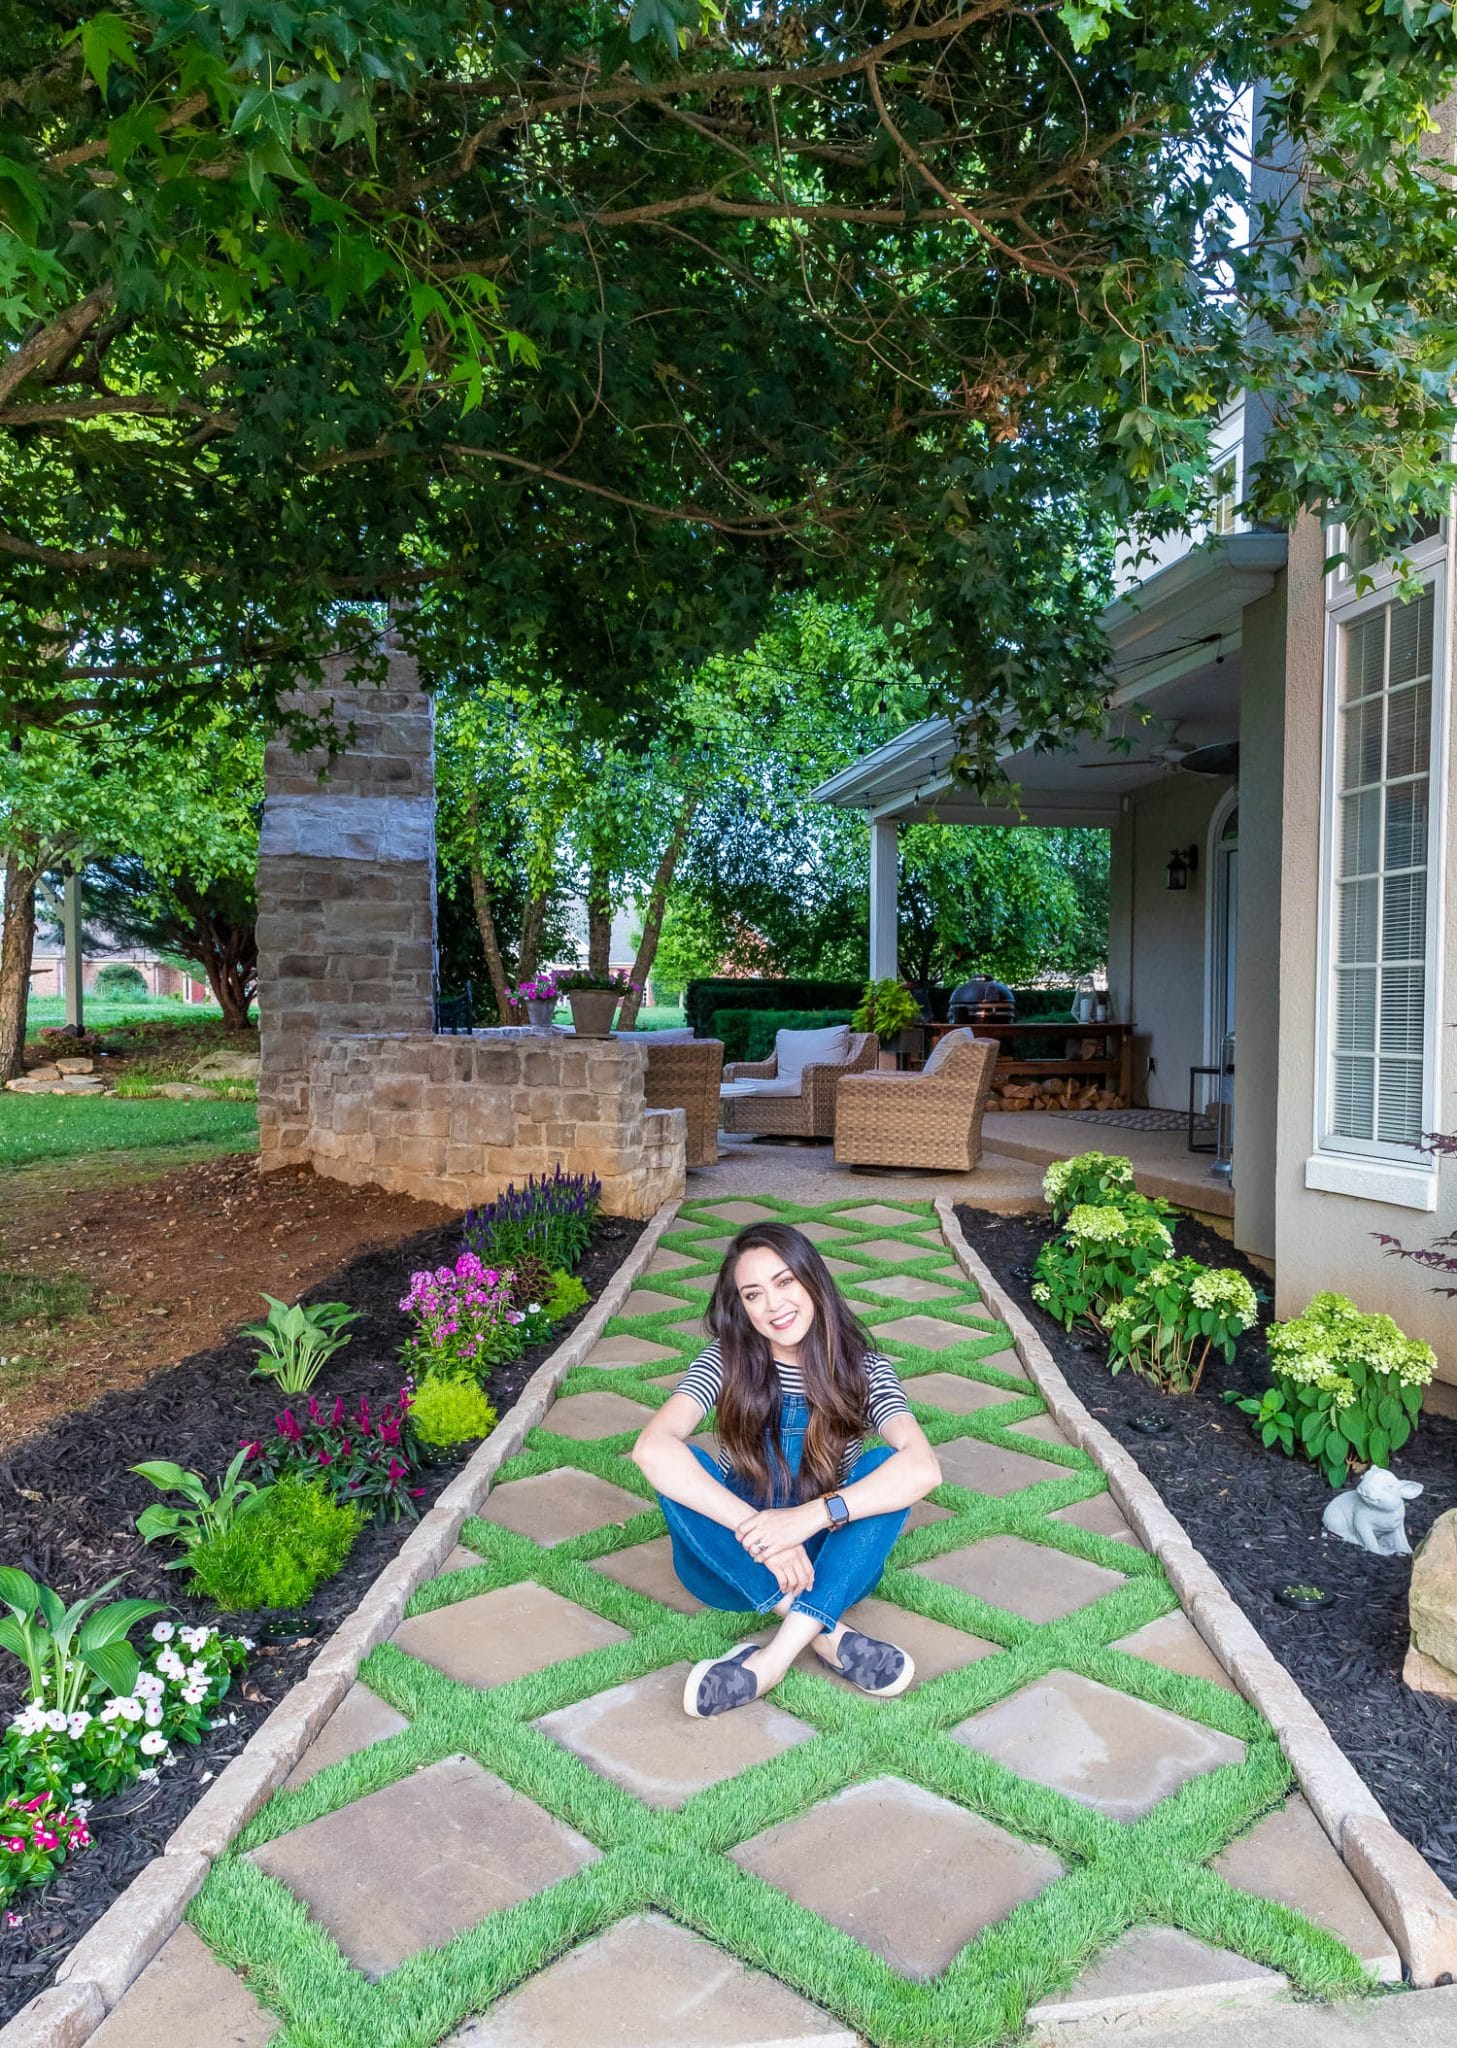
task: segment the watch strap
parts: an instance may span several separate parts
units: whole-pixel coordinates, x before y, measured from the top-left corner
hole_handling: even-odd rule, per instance
[[[846,1527],[850,1519],[848,1507],[839,1493],[835,1492],[823,1496],[828,1519],[828,1529],[832,1531]]]

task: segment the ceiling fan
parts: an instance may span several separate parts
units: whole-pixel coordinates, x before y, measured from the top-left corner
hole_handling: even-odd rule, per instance
[[[1234,740],[1189,747],[1179,744],[1174,736],[1178,729],[1174,725],[1165,741],[1146,754],[1123,754],[1114,759],[1079,764],[1082,772],[1104,772],[1122,769],[1131,765],[1152,765],[1166,770],[1181,769],[1187,772],[1220,776],[1237,773],[1239,759],[1239,742]]]

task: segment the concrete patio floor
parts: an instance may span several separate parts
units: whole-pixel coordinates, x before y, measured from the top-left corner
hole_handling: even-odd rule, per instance
[[[775,1695],[714,1723],[689,1722],[679,1704],[687,1663],[748,1632],[740,1618],[695,1611],[675,1579],[660,1513],[626,1454],[636,1429],[699,1346],[699,1308],[733,1229],[776,1211],[713,1180],[712,1198],[692,1197],[614,1320],[500,1479],[438,1579],[426,1584],[282,1790],[216,1867],[180,1928],[91,2038],[102,2048],[541,2048],[987,2048],[1027,2027],[1047,2043],[1125,2031],[1162,2048],[1171,2027],[1220,2017],[1292,2048],[1367,2047],[1436,2047],[1440,2033],[1400,2030],[1422,2000],[1383,2000],[1371,2015],[1294,2008],[1290,1991],[1396,1972],[1393,1946],[1301,1798],[1267,1726],[1235,1691],[1109,1498],[1099,1470],[1052,1425],[1002,1327],[989,1321],[921,1199],[842,1183],[806,1222],[851,1301],[897,1364],[942,1461],[944,1484],[913,1513],[861,1625],[904,1642],[918,1660],[918,1682],[901,1701],[865,1701],[808,1653]],[[1225,2048],[1225,2033],[1207,2026],[1188,2048]]]

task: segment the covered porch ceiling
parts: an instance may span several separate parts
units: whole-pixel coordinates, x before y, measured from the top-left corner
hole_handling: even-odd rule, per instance
[[[955,729],[947,719],[924,720],[819,786],[812,794],[816,800],[865,811],[874,821],[1096,826],[1115,825],[1123,797],[1161,778],[1188,773],[1177,766],[1178,754],[1238,738],[1243,608],[1270,592],[1287,553],[1285,534],[1237,533],[1213,537],[1150,576],[1138,589],[1107,608],[1103,622],[1114,651],[1109,738],[1085,738],[1058,750],[1007,749],[1001,760],[1013,796],[986,799],[951,776]]]

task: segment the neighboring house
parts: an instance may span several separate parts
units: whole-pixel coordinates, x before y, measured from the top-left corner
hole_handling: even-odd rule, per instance
[[[896,831],[912,820],[1107,826],[1112,850],[1109,979],[1112,1015],[1137,1027],[1135,1100],[1180,1111],[1188,1102],[1191,1066],[1217,1062],[1226,1032],[1234,1032],[1234,1236],[1239,1247],[1274,1263],[1278,1313],[1296,1313],[1318,1288],[1339,1289],[1436,1346],[1441,1377],[1457,1383],[1454,1308],[1418,1266],[1383,1254],[1378,1233],[1418,1246],[1457,1228],[1457,1170],[1421,1148],[1423,1134],[1457,1129],[1457,1042],[1444,994],[1457,987],[1457,937],[1443,909],[1454,887],[1457,841],[1449,825],[1457,766],[1448,711],[1452,533],[1432,530],[1408,550],[1424,587],[1417,601],[1399,604],[1388,572],[1362,594],[1352,573],[1322,573],[1337,545],[1312,516],[1287,533],[1249,529],[1232,514],[1260,424],[1238,407],[1227,422],[1217,529],[1163,548],[1151,563],[1120,562],[1122,592],[1105,616],[1115,655],[1112,728],[1132,739],[1128,754],[1090,738],[1067,752],[1010,754],[1005,772],[1020,789],[1020,812],[989,807],[947,777],[952,732],[942,720],[918,725],[826,783],[815,795],[872,819],[871,974],[895,973]]]
[[[97,974],[106,966],[121,964],[135,967],[144,975],[150,995],[161,997],[177,996],[185,1003],[212,1003],[214,998],[205,978],[163,961],[141,949],[120,947],[102,952],[89,953],[83,957],[83,987],[88,993],[94,991]],[[57,944],[38,938],[34,949],[29,990],[33,997],[64,996],[64,949]]]

